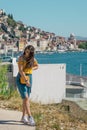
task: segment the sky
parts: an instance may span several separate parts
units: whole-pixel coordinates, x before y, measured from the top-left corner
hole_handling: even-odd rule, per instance
[[[32,26],[38,28],[47,32],[51,32],[54,33],[59,36],[69,37],[71,33],[73,33],[77,36],[80,36],[87,37],[87,0],[0,0],[0,9],[5,9],[3,10],[7,13],[5,14],[12,14],[15,20],[17,21],[21,21],[25,24],[29,26]]]

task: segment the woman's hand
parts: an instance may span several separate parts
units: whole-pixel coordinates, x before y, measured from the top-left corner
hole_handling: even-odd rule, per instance
[[[30,87],[30,84],[29,80],[26,80],[26,86]]]
[[[39,69],[38,68],[38,64],[36,65],[34,65],[32,69],[35,70]]]

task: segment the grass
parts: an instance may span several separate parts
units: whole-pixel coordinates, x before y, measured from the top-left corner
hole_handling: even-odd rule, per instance
[[[72,103],[70,104],[72,105],[68,104],[68,101],[63,102],[59,104],[43,105],[36,103],[35,103],[31,101],[31,109],[32,115],[33,115],[37,125],[36,126],[36,130],[73,130],[71,129],[76,130],[87,130],[87,112],[82,110],[83,111],[80,111],[76,104]],[[15,90],[14,90],[9,97],[10,98],[5,98],[4,95],[0,95],[0,107],[1,107],[5,109],[6,108],[15,110],[22,111],[22,101],[17,91]],[[82,117],[83,116],[79,117],[81,116],[78,117],[78,113],[84,116]],[[74,110],[74,109],[76,109],[77,117]],[[73,104],[73,108],[72,106]]]

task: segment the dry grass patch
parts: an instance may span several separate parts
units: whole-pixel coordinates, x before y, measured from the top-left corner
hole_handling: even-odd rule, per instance
[[[86,120],[85,119],[87,119],[87,114],[85,115],[86,117],[85,116],[84,122],[81,117],[81,119],[75,116],[74,115],[72,111],[70,111],[71,109],[72,108],[68,109],[67,108],[67,104],[62,103],[58,104],[44,105],[39,104],[31,102],[31,111],[33,116],[34,116],[37,126],[36,125],[36,130],[87,130],[87,124]],[[5,108],[17,110],[22,111],[22,101],[18,93],[16,92],[15,92],[12,97],[7,100],[2,100],[3,98],[0,100],[0,107]],[[72,107],[69,105],[68,103],[69,107]],[[75,110],[75,106],[73,106],[74,108]],[[78,110],[77,108],[77,112],[79,112]],[[83,111],[82,111],[83,113],[85,112]]]

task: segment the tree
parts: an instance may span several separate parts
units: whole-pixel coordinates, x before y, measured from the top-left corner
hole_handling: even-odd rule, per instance
[[[0,27],[0,32],[2,32],[2,29]]]
[[[26,30],[23,25],[20,25],[19,30],[23,32]]]
[[[78,46],[78,48],[87,49],[87,42],[83,42],[85,43],[80,43]]]
[[[8,17],[7,21],[8,25],[13,27],[14,28],[15,28],[17,24],[16,24],[15,20],[12,19]]]
[[[13,19],[13,15],[12,14],[8,14],[8,17],[11,19]]]

